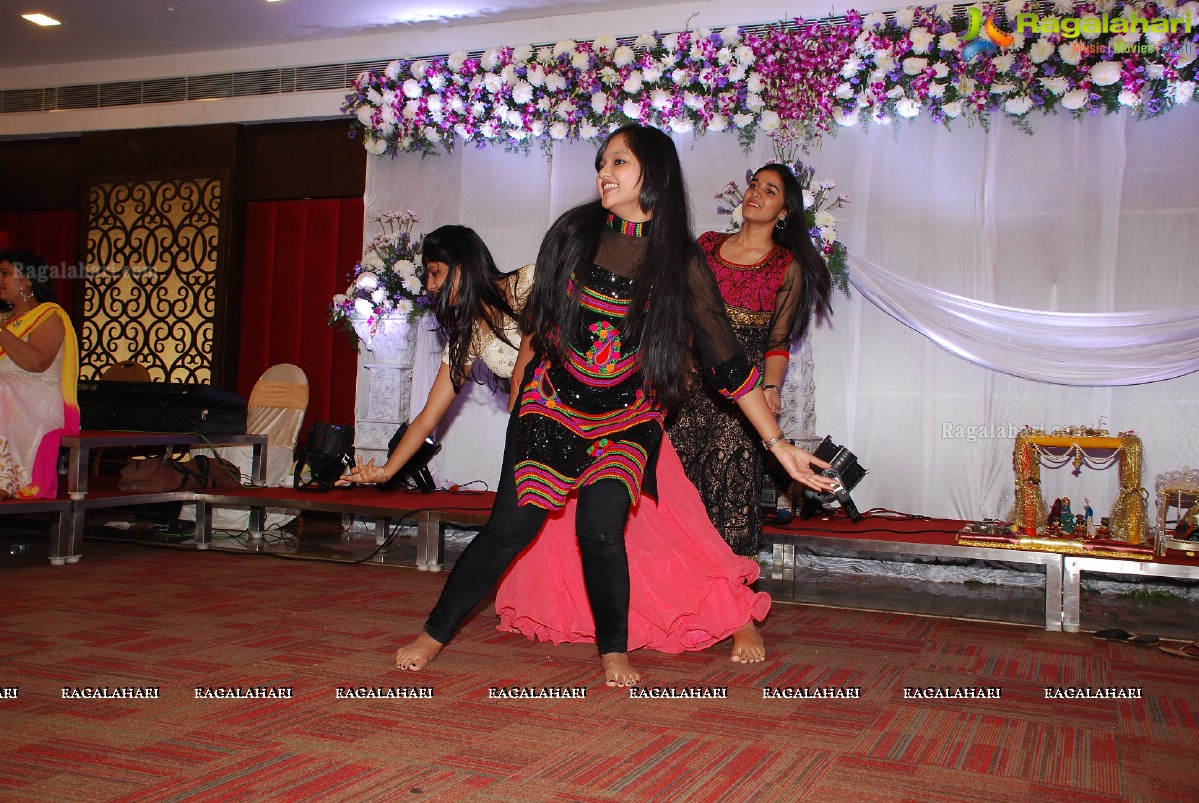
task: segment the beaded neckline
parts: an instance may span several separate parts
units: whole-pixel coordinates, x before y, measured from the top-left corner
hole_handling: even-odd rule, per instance
[[[609,213],[607,220],[607,225],[614,230],[631,237],[643,237],[648,235],[652,221],[637,222],[636,223],[624,220],[613,213]]]

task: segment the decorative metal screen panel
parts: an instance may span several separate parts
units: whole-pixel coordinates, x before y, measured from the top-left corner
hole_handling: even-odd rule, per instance
[[[86,263],[88,267],[82,330],[81,379],[96,379],[112,364],[132,359],[146,366],[155,381],[210,383],[222,188],[220,179],[201,178],[179,180],[94,184],[89,191]]]

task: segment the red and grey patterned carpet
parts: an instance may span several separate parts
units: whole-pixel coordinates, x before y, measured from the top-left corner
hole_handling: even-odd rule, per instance
[[[728,692],[725,699],[631,699],[627,692],[603,688],[591,648],[535,644],[495,630],[491,608],[483,607],[428,671],[411,676],[391,668],[396,644],[417,631],[446,576],[393,567],[335,564],[88,542],[86,560],[70,568],[17,563],[4,566],[0,624],[0,800],[114,800],[728,801],[1199,800],[1199,663],[1148,648],[1025,627],[777,604],[764,630],[771,655],[752,668],[729,664],[724,645],[696,655],[633,654],[648,686],[674,694]],[[491,688],[587,689],[584,699],[495,699]],[[764,699],[763,689],[861,689],[859,699]],[[338,698],[338,689],[413,689],[432,689],[425,698]],[[1073,694],[1140,689],[1141,699],[1046,699],[1046,688]],[[228,699],[213,694],[253,689],[290,690],[292,698]],[[95,699],[83,695],[157,688],[158,699]],[[936,696],[975,688],[1001,689],[998,700]]]

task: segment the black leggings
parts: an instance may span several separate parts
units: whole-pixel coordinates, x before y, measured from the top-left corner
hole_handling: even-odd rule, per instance
[[[539,533],[549,514],[546,509],[517,503],[514,473],[514,438],[517,422],[514,414],[509,422],[503,466],[495,503],[489,521],[459,557],[425,626],[425,632],[440,643],[447,643],[473,608],[497,585],[502,575],[517,556]],[[596,626],[596,640],[600,654],[627,652],[628,633],[629,575],[624,533],[630,507],[629,492],[623,484],[612,480],[602,480],[579,489],[576,518],[576,532],[580,549],[584,579]]]

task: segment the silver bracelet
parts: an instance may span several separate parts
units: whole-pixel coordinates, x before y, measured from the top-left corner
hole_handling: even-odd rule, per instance
[[[776,437],[762,442],[765,450],[769,451],[780,442],[784,440],[784,435],[781,431]]]

